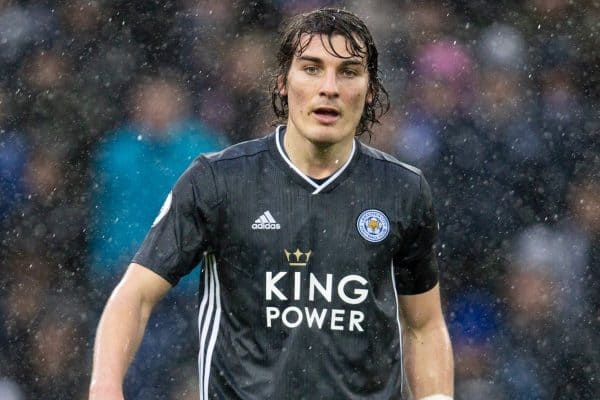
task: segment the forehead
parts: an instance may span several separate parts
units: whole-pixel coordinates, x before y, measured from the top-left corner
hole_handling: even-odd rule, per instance
[[[301,34],[295,54],[295,57],[305,56],[322,57],[331,57],[343,59],[360,59],[366,62],[366,49],[364,44],[359,38],[355,38],[356,45],[360,47],[354,48],[352,41],[340,34]]]

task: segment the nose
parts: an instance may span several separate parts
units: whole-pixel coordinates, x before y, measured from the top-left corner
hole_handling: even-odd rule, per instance
[[[339,96],[339,93],[337,84],[337,80],[335,71],[328,71],[324,76],[322,82],[319,95],[329,98],[335,98]]]

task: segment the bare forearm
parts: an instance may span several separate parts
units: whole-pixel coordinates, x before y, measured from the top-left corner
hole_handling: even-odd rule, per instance
[[[434,326],[418,330],[406,329],[404,336],[404,353],[407,376],[413,397],[416,400],[430,395],[437,394],[453,395],[453,358],[451,346],[447,330],[445,324],[441,323]]]
[[[94,350],[93,368],[90,392],[92,398],[95,391],[103,393],[107,391],[121,392],[124,377],[128,367],[136,352],[142,339],[149,315],[152,307],[144,304],[140,295],[121,286],[116,288],[108,302],[104,311],[98,327]]]
[[[94,351],[92,378],[90,389],[90,400],[123,400],[122,390],[123,380],[128,367],[136,352],[142,339],[149,316],[155,305],[170,288],[170,283],[152,271],[139,264],[132,263],[120,283],[114,291],[107,304],[98,327]]]

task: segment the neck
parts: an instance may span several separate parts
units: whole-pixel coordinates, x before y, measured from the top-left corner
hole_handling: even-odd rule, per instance
[[[346,163],[351,154],[354,138],[352,136],[340,142],[334,143],[316,143],[309,140],[288,127],[284,136],[283,145],[290,160],[300,171],[306,175],[316,179],[321,179],[326,178],[332,175]]]

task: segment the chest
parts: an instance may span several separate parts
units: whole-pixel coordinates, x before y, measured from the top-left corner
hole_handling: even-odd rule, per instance
[[[407,222],[401,214],[392,196],[384,196],[355,181],[349,181],[329,192],[314,195],[298,185],[290,184],[257,185],[250,187],[234,196],[229,196],[222,213],[222,230],[219,241],[218,250],[222,257],[251,275],[257,273],[262,275],[264,269],[282,266],[290,267],[294,270],[319,274],[334,273],[343,276],[353,273],[368,274],[374,269],[388,268],[393,255],[401,247]]]

